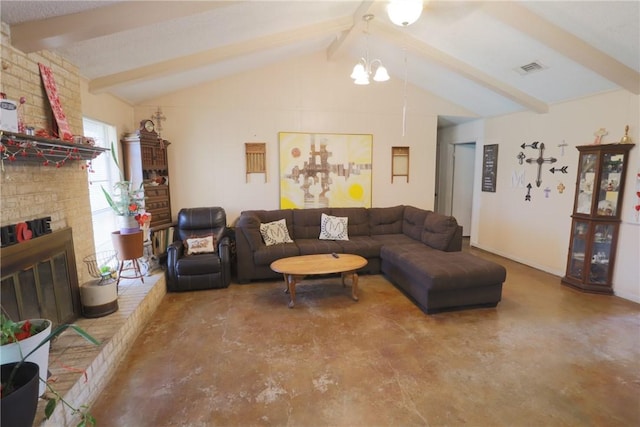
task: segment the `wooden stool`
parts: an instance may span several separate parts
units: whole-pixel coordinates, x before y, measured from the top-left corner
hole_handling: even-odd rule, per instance
[[[121,234],[119,230],[112,233],[112,241],[114,249],[116,252],[119,263],[117,285],[122,278],[129,279],[135,279],[140,278],[144,284],[144,276],[142,272],[138,261],[143,255],[143,231],[130,234]],[[132,271],[131,275],[122,275],[126,271]],[[124,268],[128,260],[130,265]]]

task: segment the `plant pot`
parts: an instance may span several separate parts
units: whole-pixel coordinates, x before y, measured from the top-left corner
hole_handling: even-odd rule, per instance
[[[30,352],[36,347],[51,333],[52,327],[51,321],[44,319],[29,319],[32,324],[39,325],[44,322],[48,322],[48,327],[42,331],[30,337],[20,341],[4,345],[0,347],[0,362],[4,364],[21,361],[22,357]],[[39,366],[39,376],[44,380],[48,379],[48,365],[50,342],[48,341],[27,358],[26,361],[33,362]],[[38,396],[42,395],[46,389],[46,384],[40,381]]]
[[[15,388],[13,392],[0,400],[0,425],[4,426],[19,427],[32,427],[36,414],[38,402],[38,383],[42,383],[39,379],[39,368],[37,364],[30,362],[24,362],[18,369],[13,381]],[[6,381],[17,362],[1,364],[1,378],[3,384]]]
[[[90,318],[95,318],[104,316],[112,313],[118,310],[118,305],[117,282],[114,280],[105,283],[99,279],[84,283],[80,288],[80,293],[82,305],[82,312],[85,317]]]
[[[117,255],[117,259],[121,261],[141,258],[143,255],[143,233],[139,229],[137,233],[124,234],[120,232],[112,232],[112,243]]]
[[[124,215],[122,216],[118,216],[118,220],[120,229],[120,233],[124,235],[129,234],[133,234],[139,232],[140,228],[139,224],[135,218],[135,216],[128,216]]]

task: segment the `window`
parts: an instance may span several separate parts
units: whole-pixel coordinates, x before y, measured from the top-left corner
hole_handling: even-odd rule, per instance
[[[89,172],[89,191],[93,225],[95,251],[98,252],[112,249],[111,238],[111,232],[117,229],[116,216],[110,208],[102,191],[102,186],[110,192],[114,183],[120,180],[120,172],[112,158],[110,152],[105,152],[92,161],[92,172]],[[117,148],[117,134],[114,126],[87,118],[83,118],[84,135],[93,138],[97,146],[110,149],[112,145]]]

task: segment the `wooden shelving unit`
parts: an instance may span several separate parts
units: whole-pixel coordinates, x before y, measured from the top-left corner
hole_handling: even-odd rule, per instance
[[[563,284],[587,292],[609,294],[613,293],[612,279],[616,256],[616,250],[626,173],[628,155],[634,144],[604,144],[598,145],[577,146],[580,153],[570,241],[567,262],[566,274],[561,280]]]

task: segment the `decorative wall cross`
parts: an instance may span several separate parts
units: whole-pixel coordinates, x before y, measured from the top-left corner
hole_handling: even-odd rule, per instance
[[[559,145],[557,146],[561,148],[561,156],[564,156],[565,152],[565,147],[569,146],[568,145],[565,141],[564,139],[563,142],[561,144],[557,144]]]
[[[556,188],[557,188],[558,192],[558,193],[562,194],[565,188],[566,188],[562,182],[560,182]]]
[[[163,114],[160,107],[158,105],[157,111],[150,117],[154,120],[156,132],[157,132],[159,137],[161,137],[161,132],[163,128],[162,125],[162,121],[166,121],[166,117]]]
[[[608,134],[608,133],[605,128],[601,128],[597,130],[594,134],[596,137],[593,144],[596,145],[602,144],[601,143],[603,135],[604,136]]]
[[[539,154],[538,158],[529,158],[525,161],[530,164],[533,163],[537,163],[538,167],[536,183],[536,187],[540,187],[542,182],[541,177],[542,165],[545,163],[554,163],[558,160],[552,157],[546,158],[543,157],[545,147],[544,143],[540,143],[538,148],[539,150]]]

